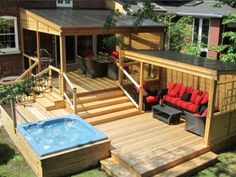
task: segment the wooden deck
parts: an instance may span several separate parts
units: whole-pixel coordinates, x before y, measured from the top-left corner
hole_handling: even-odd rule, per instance
[[[130,172],[128,175],[137,176],[151,176],[166,170],[209,151],[209,148],[204,143],[203,138],[200,137],[185,131],[184,122],[177,125],[169,125],[153,118],[151,113],[147,113],[135,116],[120,120],[95,126],[106,134],[112,141],[112,156],[111,160],[126,168],[126,170]],[[104,164],[109,163],[105,160]]]
[[[81,75],[76,71],[71,71],[73,72],[68,72],[67,74],[70,80],[74,85],[77,89],[79,94],[90,92],[102,91],[107,90],[118,88],[118,85],[115,83],[117,82],[106,77],[98,78],[89,78],[85,76]]]

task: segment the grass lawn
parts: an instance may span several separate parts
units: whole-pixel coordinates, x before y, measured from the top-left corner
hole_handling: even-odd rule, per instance
[[[3,128],[0,128],[0,177],[36,177],[21,155],[20,156],[19,152],[13,144],[12,142]],[[236,177],[236,148],[234,147],[235,148],[230,148],[219,154],[219,162],[213,166],[206,169],[200,172],[193,177]],[[71,176],[72,177],[107,177],[107,175],[102,171],[98,168],[94,169],[88,170],[79,174]]]

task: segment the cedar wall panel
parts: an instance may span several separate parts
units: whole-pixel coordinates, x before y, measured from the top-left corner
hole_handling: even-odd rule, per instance
[[[131,33],[133,34],[129,34],[125,35],[124,40],[124,44],[126,49],[155,49],[159,50],[163,49],[163,33]]]
[[[180,83],[186,86],[190,86],[194,88],[194,89],[205,90],[209,90],[209,84],[208,86],[209,80],[210,79],[207,79],[196,76],[182,72],[177,71],[169,69],[163,68],[161,68],[161,77],[160,75],[161,83],[161,87],[163,88],[167,88],[169,82]]]

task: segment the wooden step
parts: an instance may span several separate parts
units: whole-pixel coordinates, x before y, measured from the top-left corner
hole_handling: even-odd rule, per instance
[[[99,116],[112,113],[115,112],[116,112],[129,109],[132,108],[134,108],[134,106],[131,102],[127,102],[125,103],[124,103],[108,106],[92,110],[86,111],[84,112],[86,113],[80,113],[82,112],[77,113],[80,114],[78,115],[85,119],[97,116]]]
[[[114,91],[105,93],[101,93],[93,95],[91,95],[83,97],[79,97],[78,100],[78,104],[81,104],[95,101],[104,100],[118,97],[123,96],[124,96],[124,93],[120,90],[116,90],[118,91]]]
[[[130,109],[119,111],[112,113],[100,116],[97,116],[92,118],[86,119],[90,124],[95,125],[101,124],[104,123],[109,122],[120,119],[126,118],[134,115],[141,114],[138,110],[137,108],[132,108]]]
[[[109,176],[116,177],[136,177],[135,175],[131,173],[123,166],[116,162],[111,158],[107,159],[102,161],[100,161],[101,165],[101,169],[105,171]]]
[[[170,151],[173,153],[171,153],[166,152],[165,156],[164,154],[158,157],[152,158],[139,159],[139,157],[138,156],[132,160],[131,159],[133,154],[129,154],[123,155],[114,151],[112,151],[112,156],[113,160],[114,160],[126,167],[130,172],[134,173],[136,172],[139,176],[143,177],[147,177],[152,176],[158,173],[160,173],[192,159],[201,155],[209,151],[209,147],[204,147],[198,142],[196,142],[193,146],[195,147],[188,147],[187,145],[185,149],[176,148],[176,151]],[[153,156],[157,156],[153,150]]]
[[[46,111],[50,111],[52,110],[64,108],[66,107],[66,104],[64,100],[52,100],[45,97],[40,97],[42,98],[37,98],[37,100],[36,101],[45,108]]]
[[[122,103],[129,102],[129,99],[125,96],[120,96],[122,97],[113,98],[104,100],[96,101],[91,102],[83,104],[79,104],[78,107],[77,111],[79,112],[86,111],[98,108],[109,106]]]
[[[201,155],[197,157],[179,165],[172,168],[154,176],[155,177],[179,177],[190,176],[197,172],[210,166],[217,162],[218,155],[212,152],[208,152],[206,153]]]

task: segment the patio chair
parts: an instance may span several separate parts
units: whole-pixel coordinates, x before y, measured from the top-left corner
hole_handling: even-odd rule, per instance
[[[77,54],[76,58],[77,56],[78,66],[77,70],[79,74],[84,75],[86,73],[86,69],[85,60],[84,58],[78,55]]]

